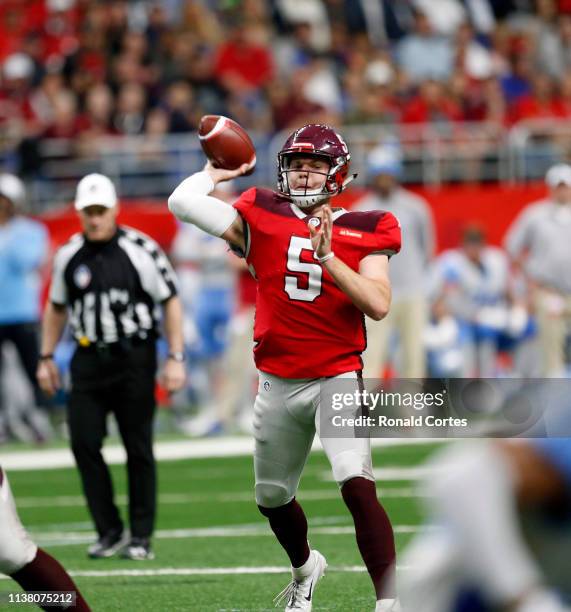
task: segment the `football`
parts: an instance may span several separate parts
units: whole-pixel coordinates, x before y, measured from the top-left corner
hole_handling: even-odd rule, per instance
[[[226,117],[217,115],[206,115],[201,118],[198,132],[201,145],[206,155],[215,167],[232,170],[239,168],[242,164],[247,163],[251,167],[247,174],[253,173],[256,162],[256,153],[252,141],[245,130],[236,122]]]

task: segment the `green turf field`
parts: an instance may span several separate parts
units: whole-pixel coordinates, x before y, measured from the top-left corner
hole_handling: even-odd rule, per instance
[[[248,457],[163,461],[159,465],[159,515],[154,546],[156,557],[155,561],[136,562],[117,559],[89,561],[84,551],[94,536],[75,469],[12,471],[9,475],[21,518],[37,542],[59,559],[72,573],[94,610],[127,611],[157,611],[272,610],[272,598],[289,582],[287,560],[253,501],[252,459]],[[350,517],[340,497],[335,483],[328,480],[328,465],[323,453],[313,453],[308,462],[298,497],[310,520],[310,543],[325,555],[330,567],[315,596],[314,610],[369,611],[374,610],[374,596],[368,576],[363,570],[352,530]],[[420,524],[422,511],[411,480],[392,480],[378,485],[380,496],[396,528],[398,550],[402,549]],[[419,465],[435,446],[398,446],[374,451],[375,467],[405,467]],[[126,487],[124,469],[120,466],[112,466],[114,481],[124,510]],[[2,579],[0,591],[18,590],[16,584]]]

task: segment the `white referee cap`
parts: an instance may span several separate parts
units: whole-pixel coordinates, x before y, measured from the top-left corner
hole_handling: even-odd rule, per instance
[[[113,182],[107,177],[101,174],[93,173],[86,176],[80,180],[77,186],[75,201],[75,209],[79,211],[91,206],[99,205],[108,208],[113,208],[117,203],[117,194]]]
[[[552,166],[547,172],[545,180],[548,186],[552,188],[556,187],[561,184],[564,184],[571,187],[571,165],[563,163]]]
[[[16,208],[22,208],[25,202],[26,194],[23,182],[13,174],[3,173],[0,176],[0,195],[11,201]]]

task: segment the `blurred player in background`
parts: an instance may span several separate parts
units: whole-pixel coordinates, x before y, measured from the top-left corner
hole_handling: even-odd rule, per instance
[[[222,365],[227,344],[228,330],[234,302],[234,273],[230,265],[228,249],[224,243],[194,226],[183,224],[179,229],[174,241],[171,253],[178,269],[191,267],[190,275],[195,286],[189,295],[185,294],[184,305],[186,315],[192,317],[196,336],[188,347],[191,358],[191,382],[197,395],[199,411],[192,419],[184,421],[181,426],[186,433],[196,436],[218,433],[223,425],[216,415],[224,373]]]
[[[428,314],[427,291],[427,270],[434,253],[434,230],[431,212],[428,203],[422,198],[400,186],[399,181],[403,171],[400,151],[397,145],[388,143],[371,150],[367,162],[372,192],[359,201],[355,209],[359,211],[374,210],[388,210],[398,218],[405,241],[399,256],[391,261],[389,266],[392,292],[391,310],[382,324],[367,318],[367,349],[364,356],[365,366],[363,374],[365,378],[379,378],[388,360],[402,378],[424,378],[426,369],[426,358],[423,344],[419,341],[427,322]],[[402,356],[400,367],[389,354],[392,332],[397,330]]]
[[[469,225],[464,228],[460,247],[448,250],[441,254],[433,264],[431,272],[431,291],[435,305],[434,318],[440,320],[446,315],[453,316],[459,330],[456,345],[460,350],[461,359],[451,367],[445,367],[443,358],[437,358],[434,350],[430,353],[431,374],[435,376],[492,377],[498,374],[498,353],[501,347],[512,345],[524,337],[529,328],[529,318],[523,305],[512,290],[508,257],[502,249],[488,245],[482,228],[476,225]]]
[[[47,607],[41,607],[46,610],[71,610],[84,612],[89,611],[89,607],[73,581],[59,562],[33,543],[20,521],[18,517],[14,500],[6,474],[0,466],[0,571],[15,580],[24,590],[34,592],[76,592],[76,601],[74,606],[60,605],[51,605]]]
[[[514,442],[463,442],[448,448],[434,459],[432,475],[424,482],[431,515],[437,523],[437,527],[417,538],[404,556],[404,563],[411,569],[403,574],[402,604],[405,612],[567,612],[561,598],[571,601],[571,452],[571,438],[545,438]]]
[[[255,309],[257,286],[245,260],[233,254],[229,258],[237,276],[237,286],[236,307],[231,321],[229,335],[229,345],[224,360],[224,366],[225,375],[222,382],[219,409],[219,417],[226,427],[234,426],[244,433],[253,434],[253,407],[258,376],[252,353],[253,347],[252,331],[254,327],[255,317]]]
[[[307,125],[291,134],[278,155],[278,192],[254,188],[244,192],[232,208],[209,195],[217,184],[248,171],[247,163],[235,171],[216,169],[210,164],[181,183],[169,198],[169,209],[179,218],[225,240],[245,257],[258,282],[254,335],[256,364],[260,374],[258,394],[254,408],[256,502],[291,560],[293,581],[276,599],[287,601],[286,610],[311,610],[314,587],[326,569],[325,557],[308,546],[306,516],[295,498],[301,474],[315,435],[327,415],[327,407],[319,405],[320,384],[327,376],[353,379],[357,390],[362,366],[361,354],[365,347],[364,314],[378,320],[386,316],[390,304],[389,257],[400,249],[400,231],[395,217],[389,212],[348,212],[343,209],[331,209],[330,200],[350,182],[349,168],[350,154],[344,141],[331,127],[320,125]],[[358,545],[376,590],[378,611],[397,610],[394,580],[395,550],[394,537],[389,518],[377,498],[372,468],[369,438],[321,439],[345,502],[354,518]]]
[[[26,198],[25,188],[20,179],[11,174],[0,174],[0,377],[2,372],[3,346],[7,341],[13,345],[34,394],[35,405],[22,407],[21,419],[37,441],[41,441],[49,437],[51,430],[47,418],[36,408],[46,403],[35,377],[38,360],[38,333],[40,313],[40,269],[45,264],[48,253],[48,236],[46,228],[41,223],[28,219],[21,214]],[[15,424],[11,427],[6,408],[10,403],[10,389],[4,385],[0,394],[0,440],[16,428]]]
[[[565,344],[571,321],[571,164],[557,164],[549,169],[545,179],[550,192],[548,198],[532,204],[523,211],[510,228],[505,241],[507,250],[517,265],[523,266],[531,287],[539,331],[539,337],[543,363],[543,375],[548,376],[561,376],[565,370]]]

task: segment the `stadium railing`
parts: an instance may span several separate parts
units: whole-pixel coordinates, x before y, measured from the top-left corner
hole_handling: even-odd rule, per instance
[[[403,182],[438,186],[444,183],[459,182],[517,182],[540,178],[550,164],[565,158],[571,143],[571,121],[525,121],[508,129],[493,123],[438,123],[388,126],[378,125],[346,126],[339,128],[346,139],[352,154],[352,168],[360,174],[360,184],[367,180],[366,160],[369,150],[381,143],[394,147],[395,154],[403,159]],[[202,167],[204,159],[196,133],[183,135],[110,137],[85,142],[80,140],[45,140],[38,142],[39,166],[37,174],[29,181],[34,208],[41,209],[71,201],[77,181],[87,172],[102,172],[114,180],[122,197],[153,198],[164,199],[183,178]],[[257,150],[257,170],[253,175],[236,180],[235,188],[240,190],[253,184],[276,185],[276,155],[289,133],[281,132],[274,135],[252,134]]]

